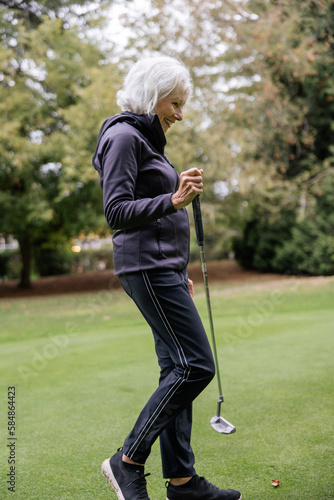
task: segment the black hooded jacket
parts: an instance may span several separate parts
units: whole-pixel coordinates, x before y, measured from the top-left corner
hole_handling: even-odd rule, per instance
[[[164,154],[166,139],[157,115],[142,115],[126,112],[108,119],[103,123],[98,138],[97,146],[93,159],[93,165],[99,173],[103,194],[104,211],[109,227],[114,230],[113,241],[114,266],[116,275],[158,268],[182,270],[188,264],[189,254],[189,223],[186,208],[175,210],[170,196],[177,191],[179,184],[179,175]]]

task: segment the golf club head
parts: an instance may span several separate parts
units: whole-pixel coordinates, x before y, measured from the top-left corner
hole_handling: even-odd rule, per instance
[[[220,416],[215,416],[211,418],[210,423],[214,430],[215,430],[220,433],[227,434],[231,434],[235,432],[236,432],[236,428],[229,422],[227,420]]]

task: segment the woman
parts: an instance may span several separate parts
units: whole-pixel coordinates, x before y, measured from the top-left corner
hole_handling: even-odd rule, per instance
[[[161,368],[159,386],[144,407],[121,449],[102,464],[102,472],[117,494],[119,500],[131,500],[148,499],[144,467],[153,443],[159,435],[163,473],[166,479],[168,500],[191,499],[214,500],[218,499],[237,500],[242,497],[236,490],[222,490],[196,475],[194,467],[194,456],[190,443],[192,419],[192,402],[214,377],[214,362],[207,337],[193,301],[193,283],[188,279],[186,270],[189,256],[189,226],[186,208],[196,195],[203,193],[202,169],[190,168],[179,175],[163,152],[166,142],[165,134],[175,123],[183,119],[183,108],[193,88],[188,70],[178,61],[169,57],[156,57],[138,61],[126,77],[123,89],[118,92],[118,103],[124,112],[105,121],[101,129],[92,163],[99,173],[102,187],[105,216],[110,227],[115,231],[113,235],[114,269],[124,289],[133,300],[152,329],[158,361]]]

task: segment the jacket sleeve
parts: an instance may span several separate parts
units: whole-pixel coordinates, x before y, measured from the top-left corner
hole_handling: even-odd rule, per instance
[[[176,210],[173,205],[171,199],[171,193],[167,194],[161,194],[153,198],[135,199],[135,192],[136,184],[141,158],[141,148],[140,139],[134,135],[114,131],[113,134],[105,139],[101,147],[101,157],[103,177],[102,176],[104,212],[107,222],[111,229],[129,229],[143,225],[175,212]]]

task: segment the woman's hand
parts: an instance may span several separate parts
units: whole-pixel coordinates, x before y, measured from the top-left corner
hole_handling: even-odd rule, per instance
[[[192,168],[191,169],[181,172],[180,177],[180,184],[177,192],[173,194],[171,198],[173,205],[175,209],[179,209],[184,207],[190,204],[197,194],[202,194],[203,190],[203,183],[202,181],[203,169]]]
[[[194,296],[194,286],[193,281],[188,278],[188,285],[190,294],[193,299]]]

